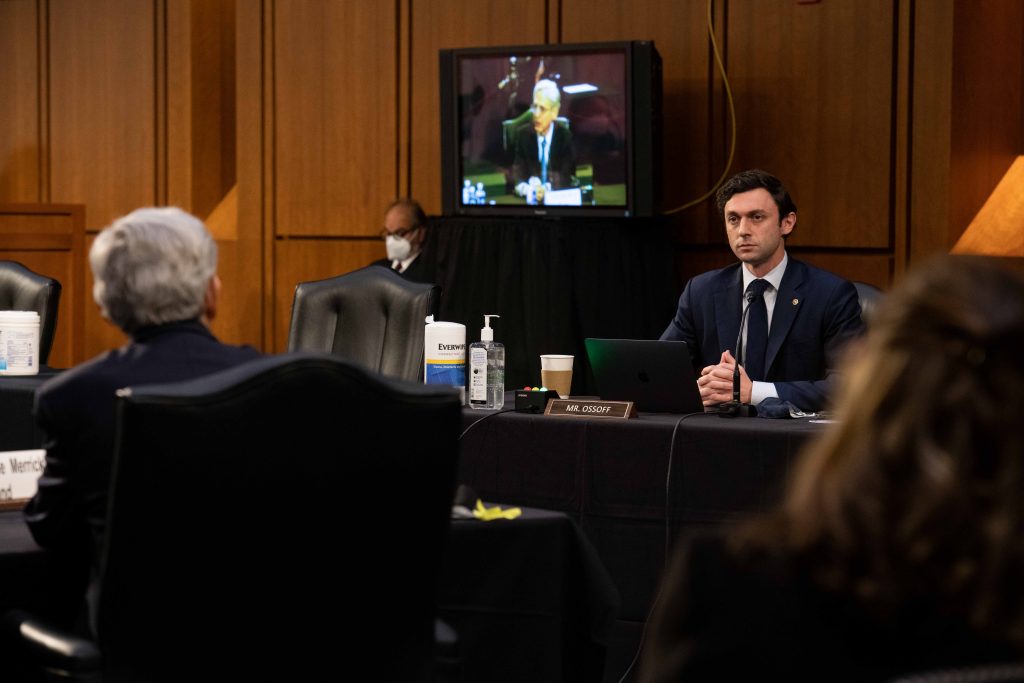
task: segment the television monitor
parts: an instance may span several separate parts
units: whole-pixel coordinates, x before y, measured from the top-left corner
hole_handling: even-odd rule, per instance
[[[498,47],[442,50],[440,55],[441,107],[442,204],[444,215],[567,216],[646,216],[656,213],[659,197],[655,163],[660,153],[661,96],[661,61],[652,40],[619,42]]]

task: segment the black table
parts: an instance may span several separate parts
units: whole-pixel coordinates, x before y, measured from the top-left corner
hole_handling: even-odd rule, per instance
[[[472,486],[483,499],[565,512],[577,521],[597,551],[620,593],[623,604],[612,635],[605,680],[616,681],[634,656],[671,547],[684,535],[761,511],[778,499],[783,483],[800,448],[824,427],[807,421],[729,418],[699,414],[685,417],[646,413],[634,420],[552,417],[522,413],[466,410],[458,482]]]
[[[33,449],[40,447],[43,441],[43,435],[36,427],[32,415],[35,390],[49,379],[57,375],[61,371],[43,367],[38,375],[14,376],[0,376],[0,451]]]
[[[608,636],[619,600],[612,582],[577,525],[563,513],[525,509],[520,519],[483,522],[477,520],[453,521],[439,593],[440,614],[458,632],[462,680],[501,682],[601,681]],[[85,587],[72,584],[62,570],[68,565],[55,555],[36,546],[18,510],[0,511],[0,614],[14,607],[26,609],[63,623],[69,620],[67,607],[76,605]],[[3,645],[0,641],[0,661],[4,661]]]
[[[684,417],[648,413],[629,421],[595,418],[559,418],[510,412],[477,411],[466,408],[458,481],[472,486],[484,500],[564,512],[579,524],[611,577],[621,598],[621,608],[610,637],[605,679],[616,682],[634,655],[671,546],[683,535],[764,509],[778,499],[782,484],[800,448],[823,427],[806,421],[751,418],[728,419],[703,415]],[[0,379],[0,426],[0,451],[39,447],[43,440],[30,419],[33,392],[48,376]],[[511,406],[512,392],[506,394],[506,406]]]
[[[520,519],[483,522],[472,520],[454,521],[440,595],[441,616],[458,631],[463,659],[463,680],[517,683],[523,681],[600,681],[611,628],[618,605],[618,594],[590,543],[569,517],[561,513],[525,508]]]

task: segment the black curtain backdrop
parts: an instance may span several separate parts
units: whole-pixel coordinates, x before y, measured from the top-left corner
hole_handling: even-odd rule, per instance
[[[478,341],[484,313],[502,316],[492,322],[495,341],[504,343],[506,355],[506,390],[540,384],[540,353],[574,354],[573,394],[595,394],[583,340],[587,337],[622,338],[657,338],[669,323],[678,299],[673,277],[673,250],[667,222],[658,218],[517,219],[482,217],[433,217],[423,253],[434,280],[442,289],[439,320],[461,323],[467,327],[467,344]]]

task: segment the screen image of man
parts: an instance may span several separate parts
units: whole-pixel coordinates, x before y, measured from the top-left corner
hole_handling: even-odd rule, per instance
[[[394,270],[410,280],[418,282],[428,282],[430,278],[424,259],[419,258],[427,235],[427,218],[419,203],[412,199],[402,198],[396,200],[389,205],[385,213],[384,222],[380,235],[385,242],[387,256],[369,265],[380,265]]]
[[[253,348],[221,344],[206,327],[217,311],[222,286],[216,273],[217,245],[201,221],[178,208],[144,208],[120,218],[97,235],[88,255],[94,279],[93,296],[104,317],[130,336],[128,343],[71,369],[45,383],[36,393],[35,417],[45,436],[46,461],[37,492],[23,512],[34,539],[43,547],[65,552],[87,572],[91,561],[95,578],[103,539],[115,437],[116,390],[127,386],[180,381],[202,376],[254,359],[260,354]]]
[[[537,82],[533,91],[533,103],[531,107],[531,120],[517,130],[515,140],[513,171],[513,179],[516,195],[527,198],[530,203],[542,204],[547,191],[564,189],[577,186],[575,154],[570,130],[565,122],[558,119],[561,100],[559,88],[553,81],[545,79]]]
[[[780,180],[761,170],[748,170],[731,177],[717,193],[717,205],[724,218],[728,240],[739,263],[691,278],[680,297],[677,311],[660,339],[687,341],[698,377],[698,384],[705,407],[732,400],[734,371],[739,360],[740,401],[757,405],[767,397],[777,397],[809,412],[826,408],[830,386],[843,346],[864,330],[857,293],[851,282],[788,256],[784,240],[794,229],[797,219],[796,207]],[[741,359],[735,357],[738,339],[743,350]]]

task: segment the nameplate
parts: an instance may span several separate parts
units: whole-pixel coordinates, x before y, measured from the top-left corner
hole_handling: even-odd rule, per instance
[[[26,501],[34,495],[37,489],[38,479],[42,472],[45,464],[45,450],[41,449],[16,451],[0,451],[0,508],[23,507]]]
[[[633,402],[626,401],[580,400],[566,399],[551,399],[547,404],[544,414],[548,415],[572,417],[585,417],[590,418],[595,417],[628,419],[636,417],[636,411]]]

